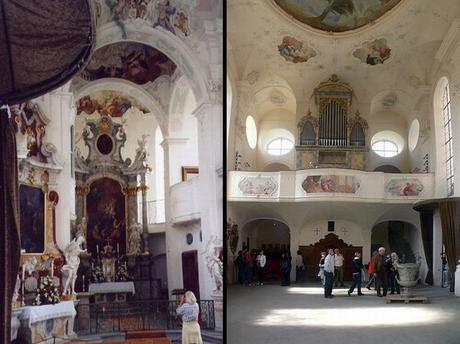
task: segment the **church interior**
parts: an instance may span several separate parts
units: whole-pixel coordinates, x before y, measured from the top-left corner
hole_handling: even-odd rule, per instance
[[[460,288],[456,271],[460,256],[459,207],[460,183],[458,151],[460,132],[459,76],[460,2],[451,0],[440,3],[427,0],[248,0],[232,0],[227,3],[226,145],[227,149],[227,334],[230,343],[330,342],[353,343],[376,341],[383,343],[457,343],[459,334],[455,324],[460,318]],[[402,306],[396,299],[379,300],[363,287],[364,297],[348,299],[347,289],[333,289],[334,300],[322,299],[323,289],[318,275],[321,251],[338,248],[344,256],[343,271],[345,285],[350,287],[353,278],[351,262],[357,252],[366,266],[380,246],[399,255],[398,272],[413,271],[412,287],[422,304],[406,298]],[[241,281],[238,256],[240,252],[252,252],[254,257],[262,250],[266,257],[264,286],[248,281],[245,270]],[[284,255],[291,256],[290,287],[280,287]],[[296,260],[300,256],[304,266],[302,281],[296,284]]]
[[[185,291],[192,291],[198,301],[200,312],[198,321],[204,343],[222,343],[223,295],[223,237],[222,226],[223,174],[222,136],[223,117],[222,98],[223,1],[197,0],[156,0],[124,1],[84,0],[67,15],[93,26],[91,52],[87,59],[76,60],[78,72],[67,81],[46,92],[19,102],[0,96],[4,125],[14,131],[18,186],[18,225],[20,258],[17,271],[11,271],[14,289],[10,304],[10,320],[1,343],[181,343],[182,320],[175,311]],[[8,14],[5,26],[10,25],[10,55],[20,43],[14,31],[18,11],[30,14],[26,27],[34,23],[34,14],[43,20],[54,10],[64,11],[53,1],[34,3],[19,1],[0,10]],[[72,38],[63,34],[55,39],[63,44]],[[25,64],[21,71],[16,63],[18,74],[34,71]],[[37,59],[47,54],[37,48]],[[51,67],[45,65],[39,72],[50,72]],[[27,39],[34,40],[34,34],[30,31]],[[71,27],[75,34],[81,28]],[[3,93],[6,81],[0,86]]]

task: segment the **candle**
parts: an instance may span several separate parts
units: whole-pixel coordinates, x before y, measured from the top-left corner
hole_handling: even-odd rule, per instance
[[[99,247],[100,246],[96,245],[97,252],[97,256],[99,256]]]
[[[82,275],[82,291],[85,292],[85,275]]]
[[[117,241],[117,256],[119,256],[119,244]]]
[[[54,257],[51,262],[51,277],[54,277]]]
[[[25,264],[23,264],[22,269],[22,281],[24,281],[25,277]]]

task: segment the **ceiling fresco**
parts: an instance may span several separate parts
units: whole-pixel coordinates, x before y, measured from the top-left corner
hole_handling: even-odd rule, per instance
[[[84,113],[88,115],[96,113],[103,115],[108,115],[112,117],[122,117],[130,108],[134,107],[138,109],[143,113],[147,113],[149,111],[145,108],[132,97],[115,91],[98,91],[89,95],[81,97],[76,103],[77,111],[77,116]]]
[[[140,43],[128,42],[122,42],[103,47],[97,50],[92,57],[90,62],[80,76],[84,80],[91,81],[103,78],[120,78],[142,85],[153,81],[162,75],[172,75],[176,69],[176,65],[165,55],[156,49]]]
[[[343,32],[356,29],[374,21],[397,5],[402,0],[273,0],[279,7],[291,16],[303,23],[311,26],[317,29],[334,32]]]

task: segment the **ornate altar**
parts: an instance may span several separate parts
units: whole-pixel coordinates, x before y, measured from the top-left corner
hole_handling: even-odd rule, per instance
[[[76,151],[76,204],[77,222],[81,222],[83,218],[87,223],[85,235],[87,239],[89,253],[94,258],[99,254],[98,250],[108,244],[118,249],[121,255],[128,253],[128,242],[131,235],[128,224],[137,220],[139,211],[137,198],[138,192],[142,191],[143,201],[142,212],[146,219],[146,196],[145,174],[149,168],[145,162],[147,154],[145,136],[139,141],[134,161],[121,155],[127,139],[122,123],[115,122],[110,116],[102,115],[96,120],[87,120],[82,136],[88,152],[87,156],[83,156],[80,152]],[[147,233],[147,223],[143,223],[143,232]]]
[[[310,111],[299,122],[297,126],[299,131],[298,135],[299,139],[296,148],[297,169],[324,168],[347,168],[365,170],[366,159],[369,148],[367,144],[366,133],[368,126],[357,110],[352,116],[352,104],[353,90],[348,84],[339,80],[335,74],[328,81],[320,83],[313,93],[317,113],[313,115]]]

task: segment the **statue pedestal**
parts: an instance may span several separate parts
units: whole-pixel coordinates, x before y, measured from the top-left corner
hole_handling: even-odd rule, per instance
[[[223,329],[223,297],[222,292],[213,292],[211,295],[214,301],[215,319],[215,326],[216,331],[222,331]]]
[[[460,263],[458,266],[457,264],[455,275],[455,296],[460,297]]]

